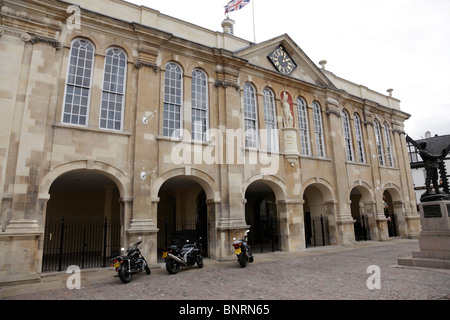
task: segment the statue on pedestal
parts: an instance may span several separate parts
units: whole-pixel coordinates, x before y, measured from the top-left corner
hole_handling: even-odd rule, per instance
[[[426,180],[425,178],[426,192],[421,195],[421,202],[427,201],[444,200],[450,200],[450,196],[444,192],[439,191],[438,174],[438,167],[440,162],[446,157],[450,150],[450,145],[439,154],[434,154],[430,152],[427,148],[427,144],[424,140],[418,143],[412,139],[407,135],[407,140],[414,145],[417,149],[424,163],[424,167],[426,171]],[[431,188],[432,183],[434,188],[434,194]]]

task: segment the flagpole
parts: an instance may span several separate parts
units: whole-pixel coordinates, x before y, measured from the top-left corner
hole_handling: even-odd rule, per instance
[[[255,24],[255,17],[254,4],[255,0],[252,0],[252,4],[253,18],[253,31],[254,39],[254,43],[256,43],[256,39]]]

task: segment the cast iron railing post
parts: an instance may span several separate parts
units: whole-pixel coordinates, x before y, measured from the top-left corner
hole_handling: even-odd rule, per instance
[[[62,271],[62,264],[63,246],[64,231],[65,227],[64,218],[62,220],[61,227],[60,242],[59,259],[58,267],[58,271]]]
[[[106,267],[106,259],[107,241],[107,227],[108,229],[107,221],[107,217],[105,217],[105,220],[103,228],[104,235],[103,240],[103,263],[102,267]]]
[[[84,267],[85,253],[86,240],[85,242],[86,232],[86,225],[83,225],[83,232],[82,249],[82,254],[81,269],[85,268]]]
[[[320,218],[321,226],[321,230],[322,236],[323,246],[327,245],[325,243],[324,225],[323,221],[323,217],[322,214]]]

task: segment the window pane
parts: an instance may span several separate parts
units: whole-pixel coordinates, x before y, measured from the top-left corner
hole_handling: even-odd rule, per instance
[[[250,84],[246,83],[244,85],[244,108],[245,130],[245,137],[246,147],[257,148],[257,139],[256,116],[256,103],[255,90]]]
[[[118,75],[126,73],[126,56],[123,51],[117,48],[111,48],[107,50],[105,59],[104,78],[101,107],[100,120],[100,128],[114,130],[122,130],[123,115],[124,111],[125,83],[125,78]]]
[[[182,72],[180,67],[174,63],[170,62],[166,64],[164,94],[164,103],[163,126],[163,136],[181,138],[181,104],[182,98],[181,94],[182,86]]]
[[[202,141],[206,141],[207,139],[206,135],[208,119],[208,109],[207,90],[207,86],[206,75],[199,70],[194,70],[192,73],[192,83],[191,88],[192,96],[191,100],[192,110],[192,125],[191,132],[193,140]]]
[[[78,39],[73,42],[70,53],[68,72],[66,80],[66,91],[64,103],[64,108],[61,122],[78,125],[86,125],[88,105],[90,90],[94,52],[93,46],[87,41]]]

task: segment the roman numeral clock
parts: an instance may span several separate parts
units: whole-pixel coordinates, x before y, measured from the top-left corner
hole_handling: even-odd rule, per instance
[[[279,72],[284,75],[288,75],[292,73],[296,68],[297,66],[285,49],[284,50],[283,46],[278,46],[273,52],[268,55],[268,58]]]

